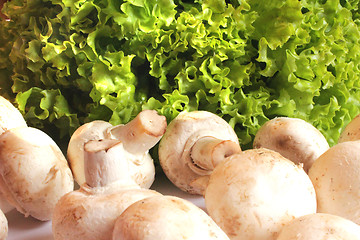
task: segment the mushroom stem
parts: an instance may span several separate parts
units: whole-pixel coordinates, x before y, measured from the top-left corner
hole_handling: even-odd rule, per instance
[[[103,140],[92,140],[88,142],[84,145],[84,157],[85,177],[87,185],[91,187],[102,187],[108,185],[121,179],[130,179],[130,176],[124,177],[124,174],[127,174],[127,161],[123,161],[122,159],[125,159],[125,155],[124,150],[118,149],[123,147],[121,142],[117,140],[113,139],[105,139]]]
[[[151,148],[158,142],[166,130],[167,124],[165,116],[161,116],[154,110],[142,110],[133,120],[128,123],[124,125],[120,125],[112,127],[108,131],[110,138],[122,140],[125,149],[129,152],[135,154],[147,152]]]
[[[224,140],[220,139],[210,136],[205,136],[198,139],[194,144],[190,151],[190,156],[194,164],[198,167],[205,170],[212,170],[221,162],[226,158],[232,154],[237,153],[241,151],[240,145],[230,140]]]

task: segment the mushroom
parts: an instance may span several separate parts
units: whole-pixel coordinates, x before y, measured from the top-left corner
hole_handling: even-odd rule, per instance
[[[360,140],[360,114],[359,114],[349,122],[341,133],[339,139],[338,138],[338,143],[349,141]]]
[[[68,146],[67,154],[69,163],[74,175],[76,182],[80,185],[85,183],[84,160],[84,144],[90,140],[109,139],[117,139],[121,141],[125,150],[127,155],[124,159],[127,159],[132,167],[128,169],[136,182],[143,188],[148,188],[153,184],[155,172],[155,167],[149,151],[160,139],[166,130],[167,125],[166,118],[157,114],[156,110],[142,110],[133,120],[126,124],[122,124],[114,126],[105,121],[97,120],[83,125],[78,128],[71,137]]]
[[[112,240],[147,240],[188,239],[192,239],[196,240],[201,239],[229,239],[226,235],[206,213],[194,204],[181,198],[173,196],[154,196],[136,202],[129,206],[117,219],[114,228]]]
[[[360,225],[360,207],[359,203],[360,195],[360,140],[357,141],[350,141],[339,143],[333,146],[316,160],[309,171],[309,176],[313,183],[316,193],[318,204],[318,212],[334,214],[351,220]]]
[[[253,143],[253,148],[267,148],[278,152],[285,157],[297,164],[302,163],[305,171],[307,172],[315,160],[324,152],[329,148],[328,142],[319,130],[309,123],[301,119],[285,117],[278,117],[266,122],[258,131],[255,136]]]
[[[0,97],[0,134],[4,132],[9,129],[11,129],[17,127],[26,127],[27,125],[26,121],[25,120],[20,112],[10,101],[5,98],[1,96]]]
[[[8,222],[6,217],[3,211],[0,210],[0,240],[3,240],[7,239],[8,233]]]
[[[80,240],[84,239],[89,240],[110,240],[116,218],[131,204],[139,200],[152,196],[160,195],[161,194],[153,190],[143,189],[138,185],[132,177],[133,173],[129,170],[133,167],[131,162],[125,158],[129,155],[125,150],[122,142],[115,139],[102,139],[98,140],[91,140],[84,145],[84,159],[85,183],[81,185],[79,189],[64,195],[57,203],[53,214],[52,223],[53,236],[55,240],[63,240],[67,239]]]
[[[297,218],[291,221],[283,227],[281,231],[276,240],[331,240],[335,239],[354,240],[360,240],[360,226],[349,220],[336,215],[321,213],[314,213]]]
[[[0,97],[0,134],[1,134],[7,130],[10,129],[17,127],[26,127],[27,125],[26,121],[25,120],[20,112],[10,101],[5,98],[1,96]],[[12,205],[8,203],[4,196],[3,197],[1,191],[0,194],[0,209],[5,213],[9,212],[11,210],[15,208]]]
[[[174,185],[186,192],[193,194],[202,194],[207,184],[210,175],[214,168],[228,156],[241,151],[237,135],[232,127],[222,118],[212,113],[205,111],[194,111],[192,112],[182,112],[174,119],[170,123],[164,135],[160,141],[158,152],[160,164],[165,174]]]
[[[0,135],[0,190],[9,203],[13,205],[16,209],[27,217],[30,215],[35,218],[44,221],[51,219],[52,212],[58,199],[64,194],[73,190],[74,186],[73,176],[64,155],[54,141],[45,133],[38,129],[30,127],[18,127],[6,131]]]
[[[209,183],[205,193],[205,205],[208,213],[232,240],[251,240],[255,239],[260,240],[264,239],[269,240],[275,239],[282,226],[295,218],[316,212],[316,200],[315,191],[309,178],[302,167],[285,158],[278,153],[272,150],[263,148],[247,150],[229,157],[215,168],[210,177]]]

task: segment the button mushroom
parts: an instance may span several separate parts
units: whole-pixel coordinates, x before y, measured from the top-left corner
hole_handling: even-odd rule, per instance
[[[343,142],[348,141],[360,140],[360,114],[359,114],[349,122],[341,133],[338,141],[339,143]]]
[[[53,236],[55,240],[63,240],[67,239],[78,240],[106,240],[111,239],[114,224],[116,219],[128,206],[137,201],[150,196],[161,195],[158,192],[147,189],[141,189],[132,177],[132,173],[129,169],[133,167],[127,159],[128,153],[124,148],[123,143],[118,140],[112,139],[91,140],[84,145],[84,159],[85,183],[81,185],[79,189],[64,195],[57,203],[53,214],[52,223]]]
[[[360,207],[359,203],[360,195],[360,154],[360,140],[356,141],[350,141],[339,143],[333,146],[316,160],[309,171],[309,176],[312,181],[316,191],[318,206],[318,212],[334,214],[351,220],[360,225]]]
[[[241,151],[238,138],[232,127],[222,118],[212,113],[205,111],[195,111],[191,112],[182,112],[174,119],[170,123],[164,135],[160,141],[159,148],[159,162],[165,174],[174,185],[186,192],[193,194],[202,194],[206,187],[209,176],[217,164],[224,160],[227,156]]]
[[[26,121],[25,120],[20,112],[10,101],[5,98],[1,96],[0,97],[0,134],[6,131],[6,130],[11,129],[17,127],[26,127],[27,125]],[[11,204],[8,203],[4,196],[0,193],[0,208],[5,214],[14,208]]]
[[[5,98],[1,96],[0,97],[0,134],[6,131],[6,130],[11,129],[17,127],[26,127],[27,125],[26,121],[25,120],[19,110],[9,101]]]
[[[307,172],[315,160],[324,152],[329,148],[328,142],[318,129],[309,123],[301,119],[285,117],[279,117],[268,121],[259,129],[255,136],[253,143],[254,148],[267,148],[278,152],[285,157],[297,164],[302,163],[305,171]]]
[[[320,213],[314,213],[297,218],[291,221],[283,227],[279,235],[276,240],[332,240],[336,239],[351,240],[360,240],[360,226],[349,220],[336,215]]]
[[[316,212],[316,198],[314,188],[308,176],[302,168],[273,150],[259,148],[247,150],[229,157],[215,168],[210,177],[209,183],[205,193],[205,205],[208,213],[214,220],[225,232],[232,239],[251,240],[255,239],[260,240],[268,240],[275,239],[282,226],[295,218]]]
[[[113,240],[149,240],[188,239],[192,239],[196,240],[201,239],[229,239],[226,235],[206,213],[197,206],[186,200],[173,196],[154,196],[136,202],[129,206],[119,217],[116,221],[113,233]]]
[[[20,212],[26,216],[30,215],[42,221],[50,220],[55,205],[59,198],[66,193],[72,191],[74,187],[73,177],[64,155],[54,141],[45,133],[38,129],[29,127],[18,127],[6,131],[0,135],[0,190],[9,202]]]
[[[154,164],[149,151],[160,139],[166,130],[167,124],[165,117],[158,115],[156,111],[152,110],[144,110],[137,115],[132,121],[124,125],[123,124],[114,126],[107,122],[99,120],[84,124],[75,131],[69,142],[67,154],[70,165],[75,179],[79,185],[85,183],[84,160],[84,144],[90,140],[109,139],[117,139],[121,141],[125,150],[127,155],[124,159],[127,159],[132,167],[128,169],[133,175],[134,180],[143,188],[149,188],[152,184],[154,180],[155,170]]]

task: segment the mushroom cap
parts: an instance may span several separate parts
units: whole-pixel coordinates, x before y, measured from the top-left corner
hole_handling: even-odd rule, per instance
[[[0,97],[0,134],[4,132],[9,129],[17,127],[26,127],[27,125],[26,121],[25,120],[20,112],[10,101],[5,98],[1,96]],[[15,208],[3,197],[3,195],[0,191],[0,209],[5,213],[9,212],[11,210]]]
[[[360,114],[359,114],[348,123],[345,127],[343,131],[342,131],[338,140],[339,143],[343,142],[348,141],[360,140]]]
[[[226,235],[205,212],[195,205],[188,201],[174,196],[154,196],[134,203],[125,210],[116,221],[113,233],[113,240],[151,240],[155,239],[159,240],[176,239],[192,239],[196,240],[201,239],[229,239]]]
[[[71,137],[68,144],[67,154],[67,158],[75,180],[79,185],[85,184],[84,160],[84,144],[91,140],[96,140],[103,139],[105,135],[105,132],[108,128],[114,126],[108,122],[100,120],[97,120],[84,124],[77,128]]]
[[[9,129],[17,127],[24,127],[28,126],[25,120],[19,110],[9,101],[5,98],[1,96],[0,97],[0,134]]]
[[[316,192],[318,204],[318,212],[334,214],[351,220],[360,225],[360,207],[359,203],[360,195],[360,141],[349,141],[336,144],[318,158],[310,169],[309,172],[309,176],[313,183]]]
[[[153,183],[155,179],[155,167],[154,162],[149,152],[144,153],[135,155],[129,153],[127,154],[127,158],[129,162],[129,173],[132,179],[142,188],[150,188]]]
[[[308,172],[308,170],[316,159],[330,147],[326,139],[319,130],[309,123],[299,118],[277,117],[266,122],[258,131],[255,136],[253,144],[254,148],[267,148],[278,152],[285,157],[296,163],[302,163],[305,171]]]
[[[0,210],[0,240],[4,240],[7,239],[8,233],[8,222],[6,217],[4,213]]]
[[[45,221],[51,219],[51,215],[57,201],[64,194],[73,190],[74,186],[73,176],[66,160],[60,149],[52,139],[45,133],[38,129],[29,127],[19,127],[8,130],[0,135],[0,187],[1,191],[10,203],[15,206],[17,210],[26,216],[30,215],[37,219]]]
[[[202,137],[206,136],[213,137],[224,140],[229,140],[238,144],[239,142],[238,138],[233,128],[222,118],[212,113],[205,111],[195,111],[191,112],[182,112],[174,119],[170,122],[165,133],[160,141],[158,150],[159,154],[159,162],[165,174],[174,185],[186,192],[193,194],[202,194],[197,184],[204,180],[204,177],[208,178],[208,176],[202,176],[195,172],[189,167],[190,157],[189,155],[191,148],[196,141]]]
[[[242,153],[234,154],[217,166],[210,177],[209,183],[205,193],[205,205],[208,213],[232,240],[240,239],[245,240],[249,239],[268,240],[275,239],[282,226],[294,218],[304,215],[316,212],[316,198],[314,188],[308,176],[302,168],[282,156],[278,153],[272,150],[259,148],[243,151]]]
[[[52,228],[54,240],[66,240],[70,239],[77,240],[107,240],[111,239],[114,226],[116,220],[126,208],[136,201],[141,200],[148,197],[160,195],[160,193],[152,190],[133,187],[134,188],[122,188],[120,189],[115,187],[103,188],[87,188],[83,184],[80,189],[67,194],[62,197],[57,204],[54,211],[52,221]]]
[[[276,240],[331,240],[335,239],[352,240],[360,240],[360,226],[349,220],[336,215],[321,213],[314,213],[297,218],[293,220],[284,226],[281,231]]]

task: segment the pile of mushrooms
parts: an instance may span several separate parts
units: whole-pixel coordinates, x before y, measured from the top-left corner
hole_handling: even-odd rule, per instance
[[[115,126],[106,121],[98,120],[84,124],[76,130],[69,141],[66,158],[51,137],[36,128],[28,127],[20,112],[5,98],[0,97],[0,209],[0,239],[6,239],[8,234],[7,212],[14,208],[26,216],[31,216],[42,221],[52,220],[52,232],[55,240],[70,239],[104,240],[109,239],[171,239],[175,238],[190,239],[272,240],[333,239],[360,239],[360,157],[360,115],[352,120],[344,129],[337,144],[330,147],[325,138],[315,127],[301,119],[285,117],[274,118],[266,122],[255,135],[252,149],[242,150],[234,129],[222,118],[212,113],[204,111],[182,112],[168,124],[165,117],[152,110],[144,110],[128,123]],[[177,187],[188,194],[198,195],[204,199],[205,211],[187,200],[150,189],[155,179],[155,165],[149,150],[158,144],[159,164],[167,178]]]
[[[165,117],[158,115],[156,111],[144,110],[137,115],[129,124],[113,127],[105,122],[99,121],[82,126],[73,134],[68,147],[69,160],[79,185],[84,177],[85,182],[81,184],[79,189],[64,195],[57,203],[53,214],[52,223],[53,236],[55,240],[68,239],[106,240],[111,239],[113,229],[116,218],[129,206],[136,201],[161,194],[147,188],[151,186],[155,173],[154,163],[148,152],[159,140],[165,131],[167,125]]]
[[[190,113],[182,113],[170,123],[168,129],[160,142],[159,149],[159,161],[166,175],[179,189],[192,194],[199,194],[204,196],[207,214],[223,229],[230,239],[278,239],[285,239],[286,233],[279,235],[283,228],[295,219],[300,219],[304,216],[312,216],[319,221],[320,226],[337,229],[337,232],[326,236],[344,237],[350,236],[349,229],[354,229],[353,233],[359,238],[359,234],[354,225],[360,224],[360,218],[357,203],[360,196],[360,159],[355,155],[359,152],[360,140],[352,143],[342,143],[330,148],[325,138],[315,127],[301,119],[280,117],[268,121],[260,128],[255,137],[253,148],[243,151],[237,146],[238,142],[232,138],[232,132],[226,124],[220,126],[221,121],[210,113],[198,111]],[[359,128],[355,123],[351,123],[342,135],[353,136],[357,134],[349,130],[352,124],[357,132]],[[334,217],[347,219],[336,225]],[[217,145],[222,139],[227,144]],[[298,232],[293,234],[300,237],[301,233]],[[316,215],[321,212],[328,215]],[[324,228],[321,233],[326,235]],[[345,177],[338,172],[344,172]]]
[[[80,151],[83,158],[78,158],[77,161],[85,161],[77,165],[82,172],[77,176],[84,175],[85,183],[81,184],[79,189],[64,195],[57,203],[53,214],[52,223],[53,236],[55,240],[70,239],[104,240],[111,239],[170,239],[173,234],[179,234],[187,239],[197,239],[207,233],[210,239],[229,239],[226,235],[206,213],[190,202],[170,196],[165,196],[153,190],[146,188],[149,184],[143,184],[144,180],[133,176],[142,175],[143,169],[140,161],[135,161],[148,152],[151,147],[155,145],[165,131],[167,125],[166,120],[163,116],[159,116],[156,111],[144,110],[133,120],[125,125],[113,127],[105,127],[96,137],[84,134],[83,129],[91,133],[90,127],[79,127],[81,131],[75,132],[76,146],[84,146]],[[78,140],[81,135],[87,138]]]

